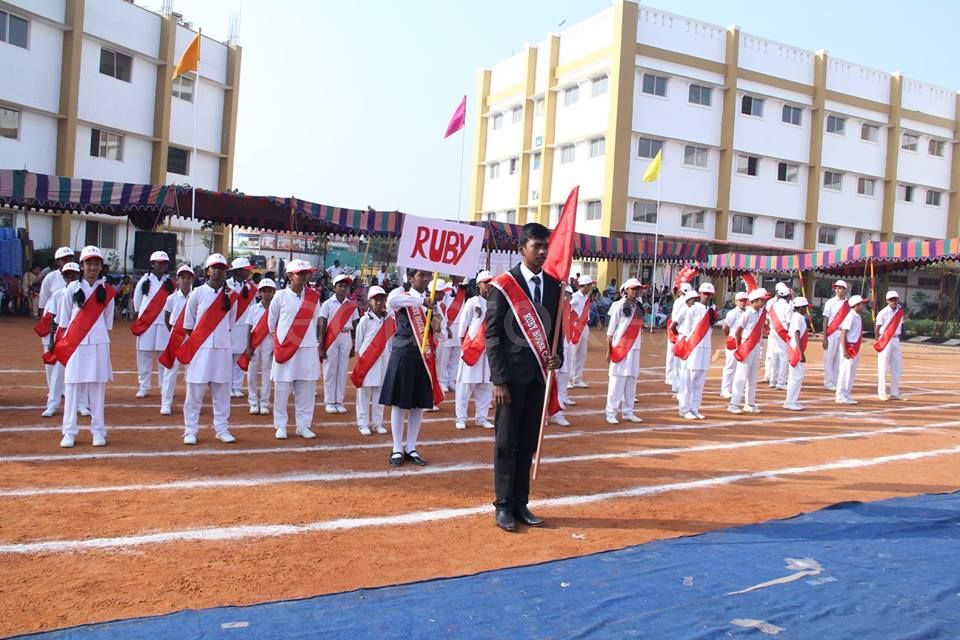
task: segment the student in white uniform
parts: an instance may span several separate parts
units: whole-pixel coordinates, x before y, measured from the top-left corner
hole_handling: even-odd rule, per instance
[[[770,386],[779,390],[786,390],[787,376],[789,366],[787,360],[786,343],[774,329],[775,325],[774,315],[784,329],[788,330],[793,312],[792,301],[792,292],[788,285],[781,282],[776,284],[776,296],[768,313],[770,329],[769,339],[771,344],[776,345],[772,350],[771,372],[769,372]]]
[[[437,374],[442,390],[446,393],[455,387],[453,383],[448,385],[445,376],[447,365],[447,360],[450,354],[446,347],[449,341],[455,339],[456,326],[449,325],[447,319],[447,303],[450,298],[449,294],[453,286],[439,278],[436,285],[437,299],[441,302],[437,303],[437,310],[433,320],[435,325],[437,340],[435,349]]]
[[[335,277],[333,283],[334,295],[323,302],[320,308],[320,318],[319,327],[321,344],[319,357],[323,364],[323,378],[325,411],[329,414],[347,412],[344,403],[349,360],[352,355],[354,340],[354,330],[359,317],[355,304],[347,299],[352,280],[349,276],[342,274]],[[351,311],[338,316],[339,309],[346,304]],[[333,338],[328,348],[324,348],[330,338]],[[334,322],[341,323],[338,328],[332,326]],[[331,332],[336,331],[336,336]]]
[[[494,425],[489,419],[493,388],[490,369],[485,347],[472,366],[464,361],[463,357],[474,358],[477,343],[473,340],[483,341],[487,306],[493,275],[488,271],[481,271],[476,278],[478,294],[466,301],[459,315],[459,322],[456,332],[458,341],[464,344],[459,357],[458,365],[455,404],[455,428],[459,430],[465,429],[469,412],[469,399],[473,396],[475,407],[474,421],[476,425],[486,429],[493,429]],[[471,348],[466,347],[468,340]]]
[[[733,385],[733,394],[727,410],[732,414],[753,413],[761,413],[756,401],[756,395],[759,371],[764,315],[763,311],[768,294],[764,288],[757,288],[749,293],[749,305],[740,318],[735,333],[738,349],[745,342],[753,342],[753,347],[738,362]]]
[[[276,293],[270,305],[268,325],[276,340],[271,378],[274,382],[274,414],[275,438],[281,440],[287,438],[288,411],[289,395],[293,392],[295,401],[296,434],[307,439],[316,438],[315,433],[310,428],[314,415],[318,379],[320,375],[320,336],[322,331],[317,324],[322,315],[318,292],[308,286],[310,275],[315,269],[308,262],[301,260],[291,260],[286,267],[288,286]],[[303,331],[300,343],[285,361],[285,343],[293,347],[296,331]],[[295,326],[294,322],[303,306],[314,304],[312,313],[303,315]]]
[[[277,288],[276,283],[271,278],[262,278],[257,286],[259,301],[253,304],[247,315],[248,337],[248,345],[245,353],[249,362],[247,370],[249,414],[270,415],[270,393],[273,362],[273,334],[269,332],[269,320],[262,320],[269,308]],[[262,321],[267,327],[267,334],[255,348],[252,342],[255,330]]]
[[[889,341],[878,352],[878,397],[881,401],[900,400],[900,383],[902,372],[902,352],[900,340],[903,322],[903,313],[897,314],[902,308],[899,304],[899,294],[895,291],[888,291],[885,298],[888,305],[877,314],[875,326],[875,334],[878,340],[874,348],[880,347],[885,332],[890,331]],[[886,376],[888,368],[890,373],[890,394],[887,394]]]
[[[78,433],[77,414],[80,393],[86,394],[91,416],[92,445],[97,446],[106,446],[106,432],[104,413],[106,384],[113,379],[109,331],[113,328],[114,310],[113,291],[101,276],[103,256],[99,248],[87,245],[81,252],[80,261],[82,272],[82,279],[68,284],[62,298],[56,321],[58,325],[66,328],[65,343],[72,337],[71,325],[93,311],[100,310],[87,333],[77,337],[76,348],[65,363],[64,377],[65,387],[65,402],[62,427],[63,437],[59,446],[67,448],[73,447]]]
[[[174,292],[175,286],[168,274],[169,258],[165,251],[154,251],[150,257],[151,271],[144,274],[135,287],[133,294],[133,303],[138,322],[133,325],[134,333],[138,324],[149,322],[149,326],[140,328],[144,331],[137,336],[136,341],[138,384],[137,398],[147,397],[151,387],[154,363],[166,347],[169,340],[169,330],[166,324],[162,306],[158,308],[149,304],[156,296],[163,295],[167,297]],[[158,384],[162,385],[162,371],[158,365]],[[144,316],[147,312],[156,313],[151,321]]]
[[[569,396],[570,368],[575,357],[573,353],[577,345],[570,341],[570,329],[568,325],[574,321],[574,315],[570,303],[574,290],[570,285],[564,285],[563,297],[567,307],[567,317],[563,317],[564,326],[562,335],[564,354],[563,364],[555,373],[559,401],[562,409],[549,418],[549,423],[561,426],[571,426],[565,412],[567,406],[576,405],[576,401]]]
[[[832,391],[836,391],[837,377],[841,357],[840,348],[840,332],[838,328],[828,335],[828,329],[836,316],[846,308],[848,285],[844,280],[837,280],[833,286],[835,296],[829,299],[823,306],[823,332],[822,346],[824,350],[824,387]]]
[[[665,383],[670,385],[675,399],[680,392],[683,382],[680,372],[682,361],[674,356],[675,343],[671,341],[668,336],[667,344],[665,370],[666,370]],[[679,329],[687,312],[688,307],[687,294],[692,291],[692,286],[685,282],[680,285],[680,295],[675,299],[672,307],[669,325],[675,340],[679,334]]]
[[[787,381],[786,398],[783,407],[788,410],[801,411],[805,408],[799,403],[799,397],[802,389],[805,373],[805,352],[808,339],[807,312],[808,302],[806,298],[799,296],[792,300],[793,313],[788,328],[789,343],[787,351],[787,356],[789,371]],[[799,353],[799,360],[795,365],[790,361],[791,353]]]
[[[712,327],[716,314],[712,301],[715,289],[711,283],[705,282],[700,285],[697,296],[689,306],[679,333],[689,340],[696,332],[701,322],[706,322],[708,329],[681,366],[681,373],[684,377],[682,392],[678,395],[679,411],[683,418],[689,420],[706,418],[700,411],[707,373],[710,367],[712,352]]]
[[[191,267],[187,265],[181,265],[177,271],[177,290],[167,298],[164,310],[164,320],[169,332],[172,332],[185,309],[188,297],[193,288],[195,275]],[[181,367],[180,362],[174,357],[170,368],[160,365],[161,402],[160,415],[172,415],[172,406],[178,374]]]
[[[589,325],[584,330],[579,342],[574,346],[573,353],[574,359],[571,364],[569,388],[588,388],[589,386],[584,380],[584,370],[587,358],[589,338]],[[590,296],[596,284],[590,275],[581,275],[577,282],[579,289],[571,296],[571,307],[574,313],[579,317],[590,300]]]
[[[734,355],[736,347],[735,330],[740,318],[747,308],[749,297],[748,293],[743,291],[735,293],[735,307],[728,311],[722,324],[722,331],[725,337],[725,360],[722,374],[720,394],[723,399],[731,399],[733,381],[736,370],[737,361]]]
[[[53,365],[46,365],[50,372],[48,379],[48,395],[46,408],[42,413],[42,417],[52,417],[60,410],[61,402],[64,392],[64,365],[55,360]],[[59,309],[63,302],[63,298],[66,294],[67,286],[55,290],[49,298],[43,310],[43,315],[50,314],[52,318],[56,318]],[[63,280],[68,285],[80,278],[80,266],[74,262],[69,262],[64,264],[60,271]],[[55,321],[51,320],[50,333],[45,338],[45,354],[53,350],[57,328]]]
[[[441,386],[446,391],[455,389],[458,375],[461,351],[461,342],[457,335],[467,300],[467,290],[460,277],[451,275],[451,279],[446,285],[446,294],[442,303],[445,319],[444,335],[447,338],[438,345],[438,368],[443,362],[443,367],[437,369],[441,380]],[[461,300],[459,308],[456,307],[458,295]]]
[[[64,265],[68,263],[72,263],[76,264],[74,251],[69,247],[60,247],[55,251],[56,269],[51,270],[42,278],[40,288],[38,299],[38,305],[40,309],[46,309],[48,303],[55,292],[66,287],[66,282],[63,277],[61,271]],[[46,364],[44,369],[48,387],[50,383],[49,378],[53,369],[53,365]],[[45,349],[47,343],[43,341]]]
[[[369,308],[359,320],[356,330],[356,350],[357,358],[352,379],[357,388],[356,407],[358,429],[361,435],[386,434],[387,430],[383,424],[384,406],[378,402],[390,353],[390,343],[395,327],[395,318],[387,313],[386,303],[387,293],[382,287],[375,285],[370,288],[367,295]],[[367,368],[362,380],[357,368],[362,361]]]
[[[643,310],[639,303],[640,281],[635,278],[629,278],[620,287],[621,298],[612,304],[608,312],[608,317],[606,359],[609,364],[609,381],[605,411],[607,424],[619,424],[618,414],[627,422],[642,422],[641,418],[635,415],[634,410],[639,372],[642,335],[642,318]],[[633,335],[626,335],[632,324],[634,333],[639,327],[639,331]]]
[[[247,321],[249,310],[253,305],[256,293],[256,285],[250,280],[252,272],[249,260],[243,256],[233,260],[230,266],[233,275],[226,280],[228,289],[237,294],[237,300],[235,306],[236,319],[231,328],[232,355],[234,363],[232,369],[230,394],[232,398],[243,397],[244,379],[244,371],[237,365],[237,361],[247,348]]]
[[[231,411],[231,396],[232,370],[236,363],[233,357],[233,343],[231,331],[236,321],[237,306],[231,302],[230,290],[225,279],[228,263],[222,254],[211,254],[205,262],[207,280],[204,285],[194,288],[187,299],[183,326],[190,336],[181,348],[177,359],[185,365],[186,395],[183,408],[185,429],[183,441],[187,445],[196,445],[200,411],[208,386],[211,392],[214,426],[217,440],[231,444],[237,440],[229,431],[229,419]],[[201,342],[202,332],[210,331]],[[190,348],[196,350],[191,358]]]
[[[850,311],[839,329],[841,358],[834,401],[839,404],[857,404],[858,402],[852,398],[852,389],[854,385],[860,357],[859,351],[863,337],[861,312],[866,301],[860,295],[854,295],[849,299]]]

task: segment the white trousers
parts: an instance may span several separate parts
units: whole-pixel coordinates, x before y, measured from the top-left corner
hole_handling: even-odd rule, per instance
[[[859,354],[853,358],[848,358],[841,356],[837,381],[837,387],[835,396],[836,400],[852,400],[852,390],[856,376],[858,366],[860,357]]]
[[[382,386],[370,387],[361,387],[357,389],[356,404],[357,423],[358,427],[372,427],[383,426],[384,405],[379,404],[379,398]]]
[[[805,363],[799,362],[796,367],[789,367],[789,373],[787,381],[787,389],[785,403],[787,405],[794,405],[799,403],[799,398],[802,388],[805,375]]]
[[[243,390],[244,385],[244,378],[245,372],[237,365],[237,361],[243,353],[233,353],[232,356],[231,382],[230,387],[231,392]]]
[[[837,331],[827,338],[827,347],[824,353],[824,386],[830,388],[836,388],[840,361],[842,358],[839,348],[840,332]]]
[[[489,420],[489,411],[492,399],[493,383],[458,383],[456,387],[455,402],[456,420],[466,422],[470,410],[468,404],[472,394],[475,404],[475,422],[479,424]],[[560,384],[559,377],[556,383]]]
[[[248,400],[250,406],[265,408],[270,408],[270,379],[273,362],[273,350],[265,351],[257,348],[250,360],[247,372]]]
[[[689,412],[698,413],[702,403],[702,398],[708,370],[691,369],[684,365],[681,369],[680,374],[683,378],[683,382],[678,396],[679,412],[683,415]]]
[[[185,433],[197,435],[199,428],[199,418],[201,408],[208,385],[210,389],[213,407],[214,429],[219,434],[228,431],[228,423],[231,411],[230,396],[231,389],[229,383],[188,383],[186,385],[186,395],[183,407],[185,428]]]
[[[136,350],[139,391],[150,391],[152,384],[152,376],[154,364],[162,353],[161,351],[150,351]],[[158,364],[158,385],[162,385],[162,366]]]
[[[672,356],[670,364],[671,373],[670,374],[672,392],[679,396],[683,389],[685,388],[684,361],[675,356]],[[671,355],[675,345],[670,344]]]
[[[568,384],[570,380],[570,376],[568,368],[569,364],[555,371],[555,375],[558,392],[558,399],[563,407],[567,406],[569,399],[569,395]]]
[[[169,408],[172,406],[178,374],[181,367],[181,363],[175,359],[172,368],[169,369],[161,365],[160,370],[161,400],[161,407]]]
[[[64,409],[62,425],[62,434],[75,436],[78,432],[77,412],[82,404],[82,400],[86,400],[91,416],[90,431],[95,434],[105,435],[106,431],[104,420],[104,411],[106,383],[65,383],[64,388]]]
[[[878,354],[878,396],[886,396],[886,376],[888,368],[890,373],[890,395],[895,396],[899,396],[899,389],[902,372],[902,350],[899,337],[896,337],[891,339],[886,348]]]
[[[572,346],[572,350],[574,357],[574,362],[571,363],[570,376],[574,384],[580,384],[584,383],[584,370],[587,356],[589,337],[589,328],[585,327],[581,335],[580,342]]]
[[[674,345],[669,341],[669,337],[666,337],[665,374],[664,383],[674,386],[675,382],[675,373],[673,365],[675,358],[673,354],[674,352]]]
[[[48,387],[47,410],[56,411],[61,407],[61,399],[64,394],[64,376],[65,368],[59,362],[53,366],[46,366],[48,373]]]
[[[788,363],[786,359],[786,351],[785,344],[771,332],[771,334],[768,338],[768,346],[769,356],[766,362],[765,377],[768,382],[777,386],[784,386],[786,382]]]
[[[607,398],[605,410],[607,418],[616,418],[619,411],[623,417],[633,416],[636,398],[637,382],[637,377],[613,375],[609,377]]]
[[[288,422],[288,409],[289,397],[292,391],[294,395],[296,428],[300,430],[309,428],[313,420],[316,398],[317,381],[309,380],[298,380],[293,382],[275,382],[274,395],[275,406],[273,410],[275,427],[286,429]]]
[[[446,387],[451,389],[455,387],[456,383],[458,366],[460,354],[460,346],[456,344],[451,345],[445,344],[438,347],[437,354],[437,371],[440,382]]]
[[[343,404],[345,396],[346,383],[348,372],[349,357],[351,348],[349,340],[343,340],[337,338],[326,353],[326,358],[323,363],[324,404],[329,405]]]
[[[745,405],[756,406],[756,394],[759,368],[760,350],[756,347],[745,360],[737,363],[734,379],[730,407],[739,407]]]
[[[721,388],[721,395],[728,395],[732,394],[732,387],[737,365],[737,361],[734,355],[735,351],[725,348],[725,357],[724,366],[722,371]]]

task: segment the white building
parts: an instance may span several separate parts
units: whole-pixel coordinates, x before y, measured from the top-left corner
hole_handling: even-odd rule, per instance
[[[199,87],[192,73],[171,82],[172,68],[196,33],[178,14],[163,16],[124,0],[8,0],[0,5],[0,168],[25,169],[44,174],[148,184],[190,184],[223,191],[232,187],[241,51],[240,47],[202,38]],[[92,242],[113,253],[123,268],[130,269],[133,260],[122,255],[125,245],[132,256],[135,230],[122,219],[103,215],[51,215],[0,210],[4,225],[27,228],[36,249],[66,245],[77,248]],[[190,235],[190,221],[175,217],[155,230],[178,233],[178,257],[200,263],[207,251],[197,234],[193,247],[184,246]],[[194,154],[194,109],[199,123]],[[223,235],[217,235],[217,246],[223,246]]]
[[[477,134],[471,208],[474,219],[553,224],[571,187],[581,185],[577,231],[607,237],[632,232],[652,235],[657,227],[657,196],[661,198],[659,233],[663,236],[709,242],[714,251],[789,252],[838,248],[864,241],[960,236],[960,97],[957,92],[795,47],[622,0],[615,0],[612,7],[480,72]],[[625,264],[576,265],[574,269],[597,275],[602,282],[627,276]],[[652,157],[664,149],[660,183],[644,183],[641,179]]]

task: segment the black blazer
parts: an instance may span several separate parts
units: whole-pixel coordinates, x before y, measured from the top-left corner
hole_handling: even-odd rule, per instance
[[[488,299],[486,317],[486,351],[490,365],[493,384],[529,384],[537,381],[544,382],[537,358],[520,329],[508,301],[500,290],[493,286]],[[543,278],[542,305],[534,303],[551,343],[557,326],[557,314],[560,297],[560,282],[544,272],[540,272]],[[521,289],[529,298],[530,294],[518,264],[508,272],[517,280]],[[557,351],[562,354],[562,343],[558,342]]]

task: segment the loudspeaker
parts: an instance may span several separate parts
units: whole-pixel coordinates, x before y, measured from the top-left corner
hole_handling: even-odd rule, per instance
[[[165,251],[170,259],[170,270],[172,271],[176,264],[177,235],[173,233],[167,233],[136,231],[134,253],[134,269],[143,271],[150,270],[150,255],[155,251]]]

